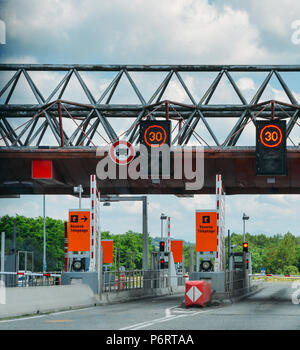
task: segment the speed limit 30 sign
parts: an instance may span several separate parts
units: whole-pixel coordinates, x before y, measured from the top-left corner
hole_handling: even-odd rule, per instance
[[[264,120],[256,120],[256,175],[287,175],[286,145],[286,122],[283,120],[272,120],[268,121]]]
[[[170,146],[170,121],[168,120],[152,121],[148,120],[140,122],[140,143],[144,145],[149,148],[155,148],[160,147],[164,145]]]

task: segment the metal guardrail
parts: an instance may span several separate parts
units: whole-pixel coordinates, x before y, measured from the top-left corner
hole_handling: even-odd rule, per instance
[[[150,288],[148,289],[159,288],[166,288],[174,285],[179,286],[185,284],[185,278],[182,274],[176,275],[169,275],[168,270],[129,270],[125,271],[104,271],[102,277],[102,292],[114,292],[137,289]],[[42,286],[61,285],[61,273],[37,273],[18,271],[20,272],[0,272],[0,280],[4,282],[5,287],[29,287]]]
[[[115,292],[135,289],[150,288],[148,289],[157,288],[166,288],[172,285],[184,285],[185,281],[183,275],[169,275],[167,271],[161,270],[129,270],[127,271],[107,271],[103,272],[103,276],[102,289],[103,292]]]
[[[5,287],[27,287],[40,286],[61,285],[61,273],[37,273],[18,271],[20,272],[0,272],[0,279],[5,283]]]
[[[286,274],[282,275],[278,274],[271,274],[255,273],[257,274],[253,274],[252,276],[257,277],[267,277],[284,278],[300,278],[300,275],[294,275]]]

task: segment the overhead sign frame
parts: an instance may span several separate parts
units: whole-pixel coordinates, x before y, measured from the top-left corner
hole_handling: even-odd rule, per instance
[[[140,143],[150,148],[156,148],[160,147],[166,143],[169,147],[171,142],[171,124],[170,120],[146,120],[140,122]]]
[[[286,120],[256,120],[256,175],[268,175],[272,176],[279,175],[287,175],[286,134]]]

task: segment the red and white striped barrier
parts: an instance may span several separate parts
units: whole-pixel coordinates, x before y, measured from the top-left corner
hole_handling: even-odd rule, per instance
[[[26,272],[22,272],[18,271],[20,272],[0,272],[0,275],[19,275],[32,276],[36,276],[53,277],[61,277],[61,274],[53,273],[38,273]]]

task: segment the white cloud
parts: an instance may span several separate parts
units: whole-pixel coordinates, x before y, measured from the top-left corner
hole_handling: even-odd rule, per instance
[[[267,57],[267,53],[259,44],[259,31],[250,21],[247,11],[227,6],[219,8],[213,4],[209,4],[207,0],[166,0],[162,2],[146,0],[131,0],[130,4],[121,0],[103,1],[92,0],[88,1],[43,1],[43,6],[38,0],[30,0],[26,2],[11,1],[6,5],[5,14],[8,27],[8,38],[22,45],[22,50],[27,50],[25,45],[33,49],[41,57],[48,53],[59,52],[59,58],[64,48],[64,56],[74,61],[74,57],[82,61],[91,56],[106,60],[146,63],[156,61],[160,63],[246,63],[253,60],[262,61]]]
[[[237,81],[237,85],[242,91],[247,90],[256,90],[254,80],[248,77],[242,77]]]

